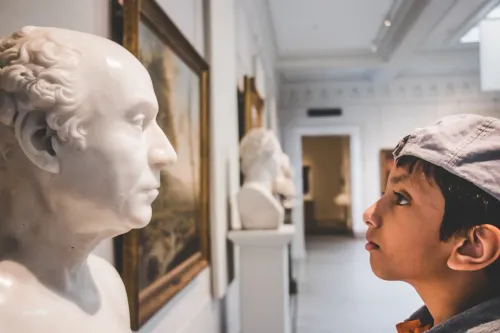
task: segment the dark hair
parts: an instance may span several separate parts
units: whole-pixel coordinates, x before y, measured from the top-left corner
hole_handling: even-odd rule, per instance
[[[396,166],[403,168],[409,173],[414,175],[423,173],[427,180],[433,180],[439,188],[445,200],[444,214],[440,229],[440,241],[446,241],[455,235],[465,235],[472,227],[480,225],[489,224],[500,228],[500,201],[465,179],[461,178],[442,168],[419,158],[412,156],[403,156],[396,161]],[[489,277],[500,277],[500,260],[498,260],[486,268],[486,272]]]

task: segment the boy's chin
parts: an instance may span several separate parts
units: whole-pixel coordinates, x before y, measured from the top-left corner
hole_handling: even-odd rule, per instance
[[[373,259],[371,257],[370,259],[370,263],[372,271],[374,275],[383,280],[388,281],[399,281],[402,279],[398,278],[398,274],[391,269],[386,268],[388,267],[383,267],[378,263],[374,263]]]

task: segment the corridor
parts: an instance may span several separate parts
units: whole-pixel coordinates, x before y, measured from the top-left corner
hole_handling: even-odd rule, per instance
[[[409,285],[398,282],[385,282],[375,277],[371,271],[369,263],[369,254],[364,250],[365,241],[361,239],[355,239],[347,237],[326,237],[322,236],[307,238],[307,260],[302,264],[296,265],[299,282],[299,290],[296,329],[296,333],[357,333],[361,332],[380,333],[395,332],[395,324],[407,317],[422,304],[420,299]]]

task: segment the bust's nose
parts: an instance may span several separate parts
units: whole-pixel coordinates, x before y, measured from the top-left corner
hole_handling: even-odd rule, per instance
[[[158,169],[163,169],[177,162],[177,154],[174,149],[167,137],[158,125],[156,125],[149,152],[148,157],[149,163],[153,168]]]

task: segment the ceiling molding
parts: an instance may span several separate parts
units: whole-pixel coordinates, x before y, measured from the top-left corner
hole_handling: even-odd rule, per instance
[[[387,104],[396,103],[415,103],[454,102],[482,102],[500,104],[500,93],[486,93],[481,91],[479,80],[476,76],[468,76],[464,77],[456,77],[445,79],[439,78],[420,80],[397,80],[390,84],[386,85],[373,84],[368,82],[362,82],[327,84],[287,84],[282,87],[280,94],[280,108],[289,109],[309,107],[322,107],[341,106],[347,104],[365,104],[382,103]]]
[[[379,73],[374,75],[373,79],[379,81],[379,83],[386,83],[398,76],[399,71],[403,70],[407,64],[405,58],[397,59],[389,65],[381,58],[374,54],[366,56],[350,57],[346,56],[342,57],[314,58],[309,58],[297,60],[278,60],[277,65],[277,69],[283,73],[286,78],[286,71],[309,70],[321,68],[326,69],[340,69],[365,68],[373,70],[381,70],[388,71],[393,69],[390,77],[383,76]],[[412,59],[412,67],[424,67],[430,64],[446,64],[446,67],[455,67],[459,69],[471,67],[471,63],[479,65],[479,54],[474,50],[469,50],[465,51],[452,51],[436,53],[423,53],[415,55]]]
[[[377,55],[372,53],[364,55],[348,56],[350,55],[342,56],[320,57],[310,57],[287,59],[278,59],[276,66],[278,70],[301,69],[335,68],[369,67],[376,67],[382,64],[385,61]]]

